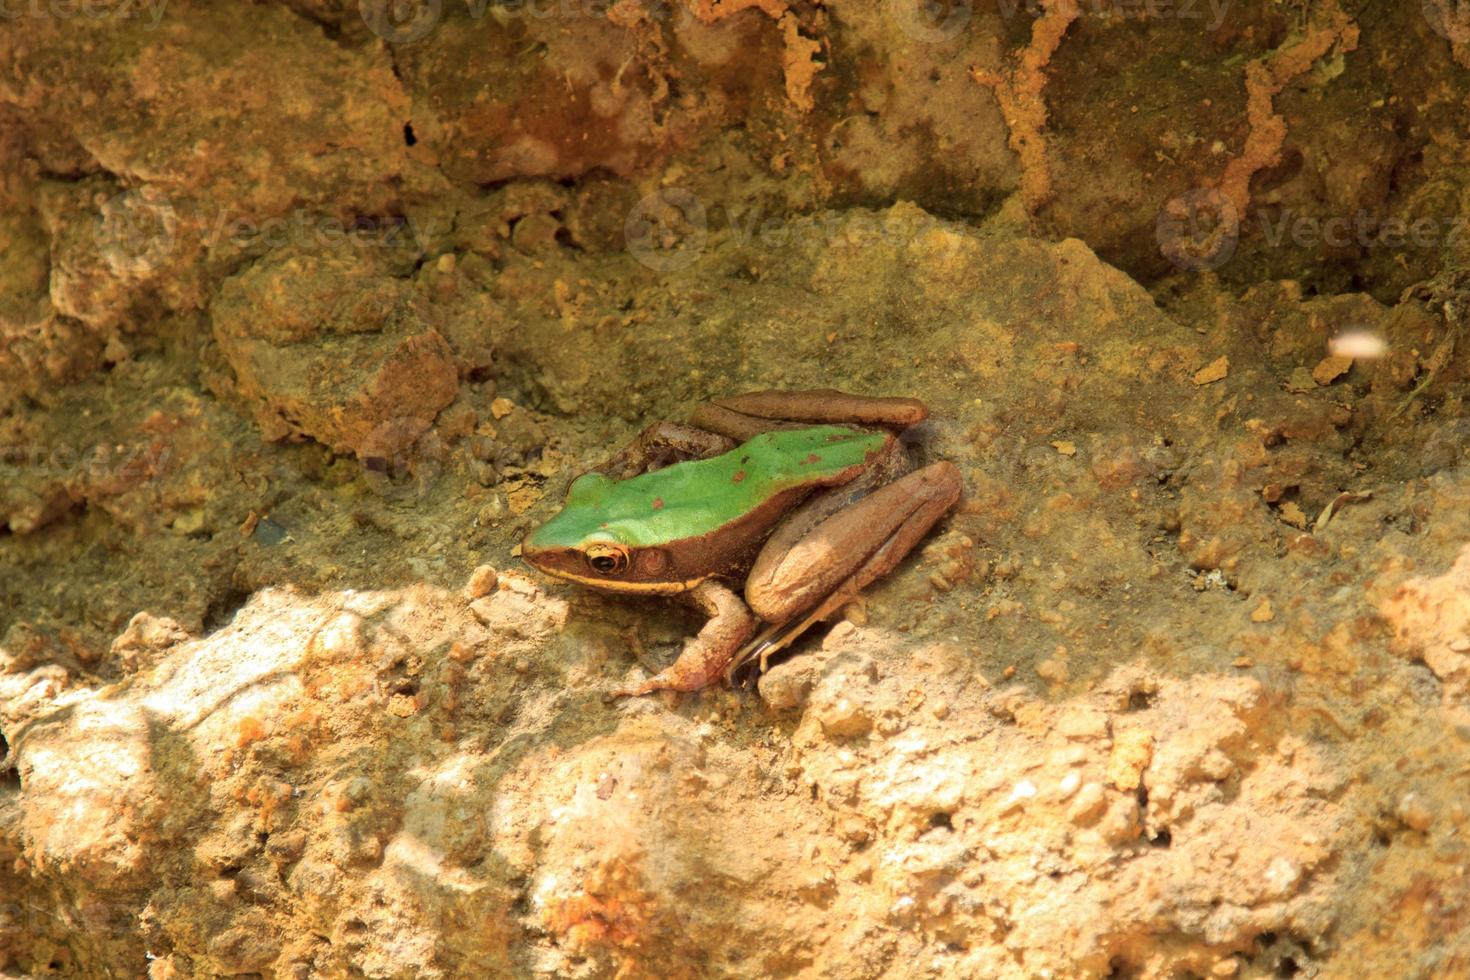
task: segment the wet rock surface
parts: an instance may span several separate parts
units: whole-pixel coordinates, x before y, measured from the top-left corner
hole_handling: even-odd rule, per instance
[[[1368,18],[1334,3],[1230,11],[1216,26],[977,7],[964,21],[924,20],[906,6],[761,2],[612,7],[545,19],[498,4],[388,29],[346,4],[268,4],[245,13],[171,3],[158,23],[26,17],[0,27],[0,241],[0,972],[86,976],[1457,976],[1469,969],[1470,442],[1465,277],[1457,244],[1336,251],[1251,230],[1370,207],[1380,222],[1463,199],[1460,40],[1397,9]],[[824,387],[922,397],[933,410],[910,451],[961,468],[965,500],[910,559],[747,687],[606,703],[604,693],[664,663],[699,623],[678,604],[593,595],[530,573],[514,557],[521,534],[555,510],[568,481],[657,418],[683,418],[691,401],[750,389]],[[1163,200],[1214,186],[1251,195],[1226,255],[1176,240]],[[1420,54],[1386,79],[1387,56],[1411,42]],[[1334,344],[1356,334],[1381,349],[1349,356]]]

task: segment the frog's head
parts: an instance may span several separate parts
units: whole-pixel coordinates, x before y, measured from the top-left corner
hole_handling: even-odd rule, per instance
[[[673,594],[693,588],[699,580],[684,582],[672,575],[672,557],[662,541],[650,540],[646,525],[618,518],[617,482],[599,473],[588,473],[572,483],[563,509],[546,523],[532,530],[522,541],[521,556],[527,563],[548,574],[602,590],[640,594]]]

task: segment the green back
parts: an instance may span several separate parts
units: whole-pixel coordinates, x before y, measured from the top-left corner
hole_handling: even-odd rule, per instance
[[[593,472],[580,477],[570,486],[563,510],[531,535],[528,544],[536,548],[573,547],[595,540],[614,541],[634,547],[662,545],[672,541],[703,535],[739,518],[782,491],[806,485],[822,485],[852,466],[859,465],[884,446],[885,437],[833,425],[761,433],[726,454],[704,460],[684,462],[619,482]]]

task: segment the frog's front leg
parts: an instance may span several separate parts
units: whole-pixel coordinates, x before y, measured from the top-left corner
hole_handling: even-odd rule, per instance
[[[701,631],[687,643],[674,663],[649,679],[615,689],[610,695],[615,697],[644,695],[659,690],[691,691],[700,689],[724,676],[735,654],[756,630],[757,620],[740,596],[716,580],[707,579],[686,595],[711,617]]]

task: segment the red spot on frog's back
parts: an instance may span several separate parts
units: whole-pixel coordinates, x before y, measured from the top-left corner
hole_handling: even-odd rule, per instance
[[[817,454],[813,453],[807,456],[806,459],[801,462],[804,464],[818,463],[822,461],[822,457]]]
[[[743,482],[747,476],[746,470],[742,469],[735,472],[732,477],[732,482],[737,484]]]
[[[652,509],[659,510],[664,507],[664,500],[660,497],[656,497],[652,502]]]

